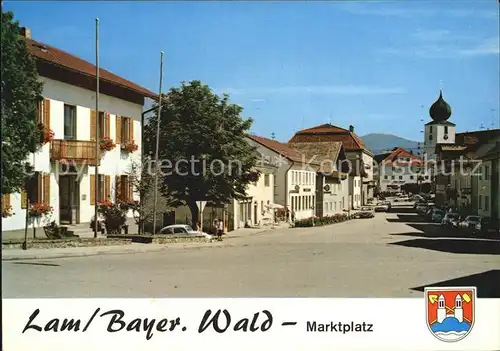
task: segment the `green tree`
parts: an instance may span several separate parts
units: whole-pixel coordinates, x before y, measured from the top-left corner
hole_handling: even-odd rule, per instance
[[[252,119],[243,119],[241,115],[243,108],[230,102],[227,93],[220,97],[207,86],[198,81],[192,81],[187,84],[183,82],[180,88],[173,88],[166,94],[161,114],[159,150],[161,190],[164,195],[170,198],[170,206],[187,205],[191,210],[193,227],[198,219],[199,211],[196,201],[208,201],[218,205],[228,203],[233,199],[240,199],[244,197],[249,183],[258,180],[259,172],[255,170],[257,159],[255,149],[246,141],[246,136],[252,124]],[[145,129],[145,152],[153,161],[156,148],[156,118],[152,118]],[[152,170],[156,170],[153,163]]]
[[[31,171],[31,167],[26,162],[29,154],[36,151],[40,137],[40,130],[36,123],[37,104],[42,98],[42,84],[39,80],[34,60],[29,53],[24,38],[20,36],[20,27],[18,22],[14,20],[13,12],[5,12],[2,9],[1,26],[1,74],[2,78],[1,91],[1,102],[2,122],[1,135],[2,143],[1,154],[2,158],[1,163],[2,183],[1,190],[2,194],[17,192],[24,188],[25,174]]]

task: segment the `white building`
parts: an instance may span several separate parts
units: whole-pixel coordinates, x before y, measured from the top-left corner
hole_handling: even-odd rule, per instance
[[[249,139],[251,144],[257,147],[261,146],[260,151],[270,162],[278,167],[276,171],[275,184],[274,203],[282,206],[292,212],[295,219],[302,219],[311,217],[315,215],[315,203],[316,175],[319,165],[313,162],[308,163],[306,157],[297,150],[278,141],[253,135],[249,135]]]
[[[320,164],[316,178],[316,193],[315,214],[317,217],[330,216],[344,211],[349,209],[349,165],[346,161],[346,154],[341,142],[304,142],[300,143],[289,143],[290,146],[299,151],[308,159],[313,159]]]
[[[341,142],[350,164],[349,183],[349,208],[358,208],[364,204],[366,204],[368,199],[372,197],[375,184],[373,176],[373,154],[366,147],[361,139],[354,132],[354,127],[351,125],[348,130],[329,124],[324,124],[318,126],[306,129],[296,132],[289,142],[290,144],[326,142]]]
[[[133,193],[128,177],[132,162],[140,162],[141,152],[141,116],[146,98],[156,98],[155,94],[127,80],[102,69],[100,71],[99,115],[95,111],[95,66],[77,57],[45,44],[32,40],[29,30],[25,30],[27,45],[30,53],[34,56],[39,74],[44,84],[43,89],[44,100],[39,109],[38,122],[54,132],[53,139],[41,147],[39,151],[28,157],[36,172],[30,183],[27,193],[3,195],[3,200],[8,202],[12,207],[14,215],[2,220],[2,231],[18,231],[25,227],[26,200],[28,196],[31,203],[46,203],[53,207],[52,216],[34,224],[39,227],[50,221],[68,225],[90,222],[93,215],[96,202],[104,200],[139,200],[138,194]],[[110,151],[99,151],[99,192],[97,200],[95,196],[96,123],[99,124],[99,140],[109,138],[117,145]],[[123,150],[128,145],[137,145],[137,150]]]
[[[260,227],[266,224],[272,224],[274,221],[274,211],[276,207],[274,203],[275,189],[275,178],[278,167],[263,156],[265,152],[265,147],[261,145],[257,146],[258,162],[256,168],[260,173],[259,179],[254,183],[249,184],[247,190],[245,199],[241,200],[233,200],[228,207],[228,211],[231,215],[229,217],[234,221],[233,228],[235,229],[247,227]],[[253,144],[250,138],[246,139]]]
[[[381,192],[399,192],[404,184],[422,184],[431,182],[432,166],[424,162],[424,160],[400,147],[395,147],[392,152],[376,155],[375,159],[378,164],[377,170],[375,178],[377,179]]]

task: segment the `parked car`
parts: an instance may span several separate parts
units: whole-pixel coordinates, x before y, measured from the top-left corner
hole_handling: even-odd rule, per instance
[[[441,223],[445,215],[445,214],[444,210],[436,208],[435,207],[432,211],[431,218],[432,221],[437,223]]]
[[[377,212],[387,212],[389,210],[389,206],[386,201],[382,202],[381,202],[374,207],[374,211]],[[390,205],[390,202],[389,203]]]
[[[486,217],[481,217],[479,222],[475,225],[474,231],[477,233],[486,234],[500,235],[500,223],[496,220]]]
[[[462,228],[467,229],[475,229],[476,225],[476,224],[480,223],[480,219],[481,220],[479,216],[471,215],[470,215],[466,217],[464,221],[463,221],[458,225]]]
[[[410,197],[410,201],[414,201],[419,202],[417,201],[424,202],[425,202],[425,200],[421,195],[415,194]]]
[[[416,208],[416,212],[421,215],[424,214],[427,210],[427,204],[425,203],[420,203],[418,204],[417,204]]]
[[[457,227],[458,225],[459,217],[457,213],[453,213],[447,212],[449,213],[446,213],[441,222],[441,225],[448,227]]]
[[[203,232],[197,231],[194,230],[191,226],[182,224],[177,224],[173,225],[170,225],[165,227],[160,230],[160,234],[171,235],[184,235],[203,236],[209,239],[213,237],[209,234]]]
[[[372,207],[364,206],[358,211],[357,216],[360,218],[373,218],[374,216],[374,211]]]

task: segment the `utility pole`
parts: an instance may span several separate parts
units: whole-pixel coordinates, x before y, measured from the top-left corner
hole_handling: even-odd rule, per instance
[[[96,18],[96,36],[95,40],[96,66],[96,122],[95,132],[96,134],[95,147],[95,197],[94,225],[94,238],[97,238],[98,228],[99,230],[98,219],[98,211],[99,189],[99,175],[98,171],[99,159],[99,149],[100,145],[99,140],[99,20],[100,19]]]
[[[162,89],[163,67],[163,57],[164,53],[162,50],[160,53],[160,72],[159,95],[158,111],[157,120],[156,144],[155,157],[155,173],[154,194],[153,217],[153,234],[156,234],[157,206],[158,196],[158,173],[159,149],[160,127],[161,118],[162,98]]]

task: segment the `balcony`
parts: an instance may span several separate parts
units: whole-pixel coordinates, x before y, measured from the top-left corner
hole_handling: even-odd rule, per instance
[[[94,141],[65,140],[52,140],[50,148],[50,157],[51,161],[60,161],[64,160],[77,163],[78,164],[85,164],[95,166],[96,156],[96,146]],[[101,152],[99,149],[98,162],[100,162],[101,156]]]

